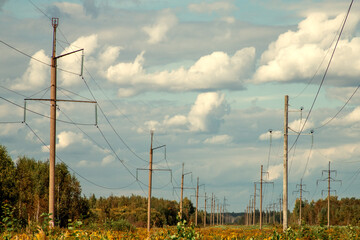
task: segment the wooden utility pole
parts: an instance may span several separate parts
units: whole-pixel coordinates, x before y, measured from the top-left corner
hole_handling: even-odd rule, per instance
[[[147,225],[148,237],[150,237],[151,221],[151,206],[152,188],[152,173],[155,171],[167,171],[172,172],[171,169],[154,169],[153,166],[153,151],[160,148],[166,147],[166,145],[159,146],[157,147],[153,147],[153,138],[154,132],[152,131],[150,131],[151,139],[150,147],[149,168],[137,168],[136,171],[136,181],[138,178],[138,170],[144,170],[149,171],[149,176],[148,195],[148,200],[147,219]]]
[[[329,229],[330,227],[330,195],[331,191],[335,192],[336,195],[336,190],[331,190],[331,189],[330,185],[331,181],[337,182],[341,182],[341,180],[337,180],[332,178],[331,175],[331,173],[333,173],[337,174],[337,171],[335,170],[331,170],[330,167],[330,160],[328,166],[328,170],[322,170],[322,174],[327,173],[328,175],[328,177],[324,179],[318,180],[317,179],[317,184],[320,181],[327,181],[328,183],[327,194],[328,192],[328,206],[327,213],[328,223],[327,225]],[[322,193],[322,195],[324,191],[323,189]]]
[[[53,46],[51,62],[51,76],[50,99],[50,148],[49,171],[49,207],[50,227],[54,227],[54,209],[55,195],[54,191],[55,187],[55,167],[56,145],[56,91],[57,87],[56,70],[57,66],[56,51],[56,30],[58,26],[59,20],[58,18],[52,18],[53,34]]]
[[[180,219],[182,219],[183,209],[183,205],[182,207],[183,201],[183,192],[184,176],[184,163],[182,163],[182,169],[181,184],[181,191],[180,206]]]
[[[302,221],[302,196],[303,192],[305,192],[309,193],[309,192],[304,190],[303,187],[307,186],[304,184],[302,184],[302,178],[299,185],[298,183],[296,186],[297,189],[299,186],[299,190],[294,191],[293,193],[298,192],[299,192],[300,198],[299,213],[299,225],[301,225]]]
[[[261,165],[261,169],[260,180],[260,208],[259,212],[260,214],[259,223],[260,221],[259,228],[261,231],[262,227],[262,185],[265,184],[269,184],[269,183],[273,184],[273,182],[265,181],[263,179],[263,175],[264,173],[268,174],[268,172],[264,172],[263,169],[263,165]]]
[[[50,131],[49,164],[49,217],[50,219],[49,224],[52,229],[54,227],[55,211],[55,170],[56,148],[56,109],[58,101],[75,102],[94,103],[97,101],[87,101],[65,100],[61,100],[57,99],[57,59],[71,54],[79,51],[83,51],[83,49],[78,50],[58,56],[56,56],[56,30],[58,26],[59,22],[59,18],[52,18],[53,36],[52,52],[51,63],[51,74],[50,99],[34,99],[28,98],[24,101],[30,100],[43,101],[50,101]],[[80,75],[82,77],[82,71]]]
[[[252,221],[252,207],[253,209],[252,204],[252,200],[250,196],[249,203],[249,217],[248,224],[251,225]]]
[[[288,104],[289,98],[287,94],[285,97],[284,118],[284,149],[283,170],[283,231],[286,231],[288,227]]]
[[[197,177],[197,183],[196,198],[196,205],[195,220],[195,226],[197,226],[198,214],[198,205],[199,189],[199,177]]]
[[[150,234],[151,220],[151,201],[152,183],[152,172],[153,154],[153,131],[150,132],[151,136],[150,153],[149,170],[149,180],[148,197],[148,203],[147,220],[147,228],[148,234]]]
[[[262,228],[262,184],[263,180],[262,176],[263,172],[263,165],[261,165],[261,170],[260,185],[260,231]]]
[[[280,217],[280,224],[282,224],[282,206],[281,208],[282,204],[282,198],[280,194],[279,203],[279,207],[280,213],[279,211],[280,215],[279,213]]]
[[[254,195],[253,210],[253,225],[255,225],[256,219],[256,184],[254,181]]]
[[[219,203],[217,203],[217,218],[216,216],[217,221],[217,225],[219,225]]]
[[[213,202],[214,196],[212,192],[211,203],[211,208],[210,221],[210,225],[214,225],[213,218]]]
[[[182,163],[182,169],[181,184],[181,192],[180,207],[180,219],[182,219],[183,211],[183,190],[185,189],[184,186],[184,176],[188,174],[189,174],[193,173],[191,172],[184,173],[184,163]],[[193,188],[186,188],[189,189],[195,189]]]
[[[204,227],[206,227],[207,216],[206,209],[206,205],[207,201],[206,192],[205,193],[205,203],[204,218]]]

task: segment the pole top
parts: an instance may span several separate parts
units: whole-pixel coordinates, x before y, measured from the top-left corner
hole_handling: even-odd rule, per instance
[[[58,26],[59,22],[59,18],[52,18],[52,26],[56,28]]]

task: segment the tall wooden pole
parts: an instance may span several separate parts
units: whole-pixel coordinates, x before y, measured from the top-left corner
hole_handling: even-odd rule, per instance
[[[288,227],[288,176],[288,99],[289,99],[288,95],[285,96],[284,117],[284,149],[283,170],[283,231],[286,231]]]
[[[198,205],[199,189],[199,177],[197,177],[197,184],[196,199],[196,205],[195,220],[195,226],[197,226],[198,218]]]
[[[207,216],[206,209],[206,205],[207,201],[206,192],[205,193],[205,204],[204,219],[204,227],[206,227]]]
[[[183,192],[184,176],[184,163],[182,163],[182,171],[181,186],[181,192],[180,207],[180,219],[182,219],[183,211]]]
[[[149,170],[149,181],[148,198],[148,203],[147,220],[147,228],[148,234],[150,234],[151,220],[151,201],[152,183],[152,172],[153,154],[153,146],[152,148],[153,142],[153,131],[151,131],[151,138],[150,153]]]
[[[254,200],[253,204],[254,202],[253,207],[253,225],[255,225],[256,219],[256,183],[254,183]]]
[[[299,225],[301,225],[302,219],[302,190],[303,192],[302,185],[302,180],[301,178],[300,187],[300,204],[299,208],[300,206],[299,211]]]
[[[330,183],[331,177],[330,164],[330,160],[329,162],[328,177],[328,210],[327,212],[328,223],[327,225],[329,229],[330,227]]]
[[[219,203],[217,203],[217,213],[216,217],[217,215],[216,220],[218,226],[219,224]]]
[[[57,66],[56,53],[56,29],[59,22],[59,18],[52,18],[53,34],[53,47],[51,63],[51,76],[50,99],[50,147],[49,170],[49,207],[50,227],[54,227],[55,211],[54,213],[55,193],[55,167],[56,145],[56,95],[57,81],[56,70]]]
[[[260,185],[260,231],[262,228],[262,186],[263,178],[262,180],[263,169],[263,165],[261,165],[261,170]]]

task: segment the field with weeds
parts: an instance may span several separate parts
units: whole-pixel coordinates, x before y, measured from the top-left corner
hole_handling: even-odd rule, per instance
[[[198,228],[180,221],[176,227],[172,227],[156,228],[152,229],[149,238],[146,228],[136,228],[126,231],[104,230],[95,230],[78,228],[78,229],[73,228],[63,229],[58,228],[50,229],[43,229],[40,227],[34,231],[26,231],[17,233],[8,231],[0,234],[2,239],[65,239],[154,239],[211,239],[226,240],[245,239],[249,240],[264,239],[281,239],[298,240],[302,239],[306,240],[319,239],[359,239],[360,233],[360,228],[351,226],[337,227],[333,227],[329,229],[325,227],[311,226],[304,225],[300,227],[289,228],[283,233],[281,226],[275,227],[265,226],[261,231],[255,226],[234,226],[232,225]]]

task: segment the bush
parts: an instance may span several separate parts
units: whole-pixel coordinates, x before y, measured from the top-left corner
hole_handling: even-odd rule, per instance
[[[135,230],[135,227],[130,223],[126,220],[124,219],[120,219],[118,220],[112,220],[109,222],[108,222],[106,227],[110,230],[119,231],[131,231]]]

